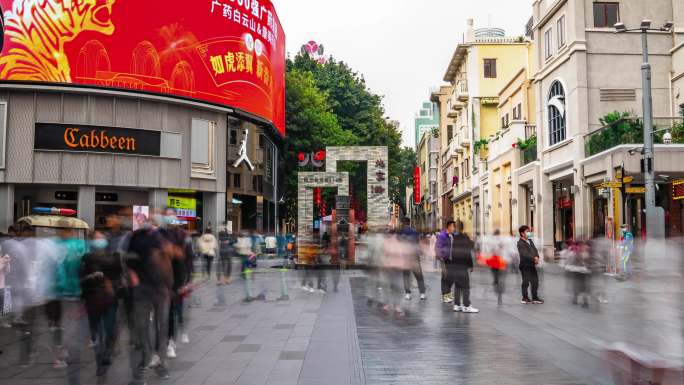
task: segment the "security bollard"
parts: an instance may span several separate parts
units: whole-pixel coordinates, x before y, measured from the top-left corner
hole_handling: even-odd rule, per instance
[[[288,291],[287,282],[287,273],[288,269],[283,265],[284,266],[280,268],[281,276],[281,296],[276,300],[283,301],[288,300],[290,299]]]

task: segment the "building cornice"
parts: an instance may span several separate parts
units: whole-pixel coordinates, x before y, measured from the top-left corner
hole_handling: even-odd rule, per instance
[[[541,26],[546,24],[549,20],[553,18],[556,13],[568,0],[557,0],[556,3],[551,6],[540,20],[536,22],[533,26],[533,30],[538,30]]]
[[[577,40],[572,42],[567,50],[561,55],[557,55],[534,74],[535,82],[539,82],[560,66],[570,59],[571,56],[576,52],[586,52],[587,48],[586,41],[582,40]]]

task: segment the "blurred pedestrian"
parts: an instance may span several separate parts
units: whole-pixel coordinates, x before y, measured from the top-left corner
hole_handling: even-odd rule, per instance
[[[410,220],[407,216],[402,219],[403,227],[399,235],[400,240],[403,244],[404,250],[404,254],[408,268],[403,271],[403,280],[406,300],[411,300],[411,284],[410,279],[412,273],[415,277],[417,282],[421,300],[426,300],[426,289],[420,260],[421,254],[420,241],[420,237],[417,231],[411,227]]]
[[[538,277],[537,266],[540,262],[540,257],[536,247],[532,241],[533,233],[528,225],[522,225],[519,229],[520,238],[517,245],[520,262],[519,267],[522,277],[522,304],[542,304],[545,302],[538,296],[539,279]],[[531,300],[528,294],[528,286],[531,291]]]
[[[156,227],[146,225],[141,229],[137,230],[131,235],[127,264],[129,277],[132,287],[132,296],[134,307],[135,331],[131,339],[136,343],[131,346],[130,358],[133,380],[130,385],[145,385],[145,372],[148,367],[152,367],[159,378],[166,379],[170,377],[165,361],[168,333],[168,322],[172,289],[174,280],[171,260],[165,252],[164,239]],[[150,329],[154,330],[155,341],[153,345]]]
[[[207,227],[202,235],[198,238],[198,247],[204,261],[204,275],[206,279],[211,278],[212,264],[218,248],[218,242],[215,236],[214,236],[210,227]]]
[[[217,284],[220,285],[230,284],[231,280],[232,266],[232,257],[235,253],[235,248],[236,240],[228,231],[225,227],[219,232],[219,254],[220,260],[219,267],[217,271]]]
[[[449,258],[445,259],[445,265],[447,270],[448,282],[453,282],[454,288],[454,305],[453,309],[455,312],[474,313],[479,313],[478,309],[471,306],[470,295],[470,286],[469,273],[473,271],[474,263],[473,264],[474,243],[470,239],[463,231],[463,223],[460,221],[456,221],[453,232],[451,236]]]
[[[122,284],[122,264],[116,255],[108,253],[108,241],[103,233],[97,231],[92,234],[89,244],[89,252],[84,256],[80,271],[82,294],[88,316],[91,334],[91,340],[94,345],[96,356],[96,376],[101,377],[105,375],[111,364],[111,359],[116,336],[117,312],[118,306],[117,293]]]
[[[496,229],[488,241],[486,246],[488,256],[486,263],[492,273],[494,290],[497,296],[497,303],[500,307],[503,303],[503,294],[505,290],[505,274],[507,266],[507,262],[505,258],[505,248],[500,231],[499,229]]]

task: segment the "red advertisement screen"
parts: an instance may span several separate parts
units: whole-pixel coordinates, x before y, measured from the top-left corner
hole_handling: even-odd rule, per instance
[[[0,0],[4,19],[3,47],[0,57],[0,80],[75,84],[143,91],[194,99],[237,108],[272,122],[281,134],[285,135],[285,35],[274,8],[269,0],[190,0]]]

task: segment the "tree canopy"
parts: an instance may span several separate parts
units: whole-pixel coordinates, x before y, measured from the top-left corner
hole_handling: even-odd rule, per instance
[[[292,222],[296,216],[297,174],[297,158],[297,152],[310,152],[323,149],[327,146],[387,146],[389,157],[389,191],[391,202],[400,203],[404,201],[406,179],[402,158],[411,156],[400,148],[401,140],[401,133],[385,119],[382,97],[369,90],[362,76],[353,70],[345,63],[332,58],[324,64],[319,64],[307,55],[298,54],[293,60],[288,58],[286,80],[286,112],[287,138],[285,148],[285,166],[284,171],[286,194],[285,216]],[[365,206],[366,196],[365,175],[358,175],[364,170],[360,164],[345,164],[340,167],[352,175],[351,181],[354,198],[361,205]],[[332,199],[331,194],[325,194],[323,198]]]

